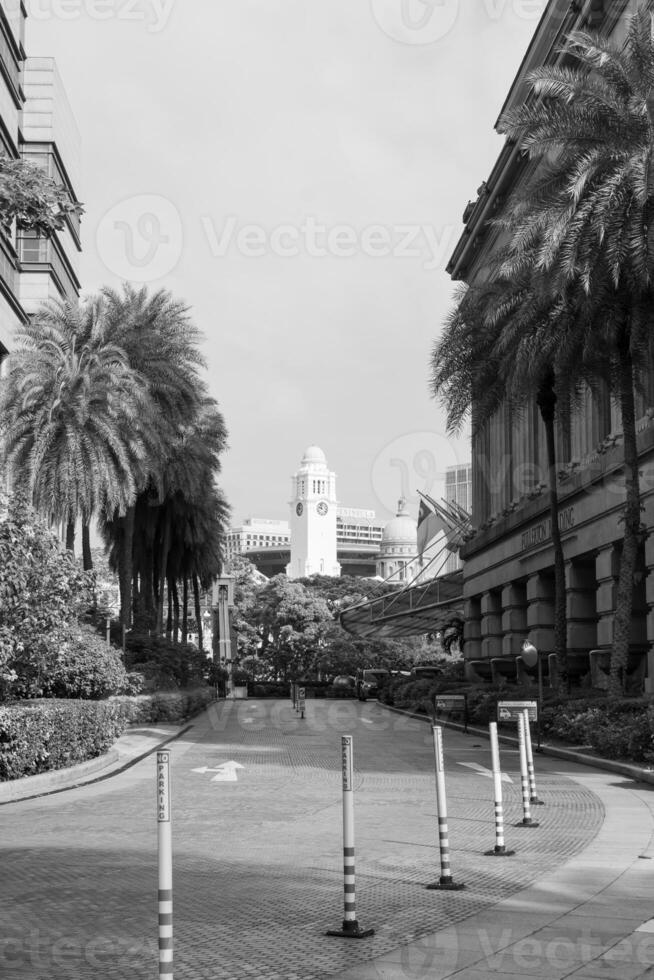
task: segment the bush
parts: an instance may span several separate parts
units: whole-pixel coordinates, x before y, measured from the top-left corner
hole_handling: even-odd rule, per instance
[[[89,625],[69,624],[32,642],[29,652],[18,656],[13,660],[18,675],[11,689],[12,697],[26,699],[48,697],[67,699],[102,699],[112,694],[124,692],[128,685],[128,678],[120,652],[106,644]]]
[[[126,646],[125,661],[128,670],[137,671],[143,674],[146,686],[151,689],[164,690],[183,688],[206,681],[212,662],[205,652],[190,644],[178,644],[159,636],[135,633],[128,633],[126,637]]]
[[[213,699],[213,690],[209,686],[174,692],[159,692],[151,694],[130,696],[119,696],[111,699],[111,703],[117,706],[128,724],[135,725],[143,725],[160,722],[167,723],[182,721],[195,715],[204,709]]]
[[[47,702],[35,701],[0,708],[0,781],[62,768],[96,757],[106,752],[125,729],[126,721],[120,706],[110,702],[72,701],[54,701]]]

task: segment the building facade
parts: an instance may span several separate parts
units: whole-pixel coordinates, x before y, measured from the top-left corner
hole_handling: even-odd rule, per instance
[[[542,653],[553,650],[554,585],[545,434],[535,403],[519,419],[501,408],[472,442],[472,516],[475,533],[462,550],[465,610],[464,654],[484,675],[489,660],[516,657],[527,633]],[[600,664],[611,648],[622,532],[621,515],[625,500],[619,411],[606,390],[600,389],[587,397],[566,423],[559,423],[557,437],[560,509],[559,523],[565,553],[568,626],[568,656],[581,675]],[[638,397],[638,441],[642,463],[644,519],[650,533],[641,546],[636,573],[631,665],[636,680],[647,673],[646,688],[651,691],[654,673],[654,374],[651,370],[648,390]],[[513,109],[525,100],[528,73],[542,64],[559,62],[561,43],[571,30],[593,28],[619,41],[624,37],[627,19],[637,6],[625,0],[572,2],[550,0],[503,108]],[[514,143],[507,141],[492,171],[464,212],[465,228],[447,269],[454,279],[473,283],[498,245],[497,232],[489,223],[522,178],[526,160]],[[602,677],[593,673],[593,683],[603,683]]]
[[[54,61],[47,58],[27,58],[25,50],[26,9],[20,0],[0,0],[0,152],[11,159],[22,158],[41,167],[58,182],[66,187],[73,201],[77,201],[76,188],[79,182],[81,153],[79,133]],[[0,361],[10,352],[12,332],[45,300],[53,298],[76,300],[80,290],[77,267],[81,245],[79,216],[66,216],[65,228],[46,239],[14,227],[0,229]]]

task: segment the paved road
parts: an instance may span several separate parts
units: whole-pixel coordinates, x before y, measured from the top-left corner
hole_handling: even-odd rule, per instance
[[[574,777],[588,769],[539,757],[539,794],[546,804],[535,813],[541,824],[538,830],[512,827],[521,818],[518,752],[502,750],[502,766],[514,781],[504,783],[508,845],[516,849],[515,857],[500,859],[483,855],[494,843],[492,780],[464,762],[491,768],[487,740],[445,731],[445,747],[453,874],[467,888],[457,893],[428,891],[423,886],[439,877],[431,729],[426,724],[391,713],[374,703],[308,701],[306,720],[298,719],[289,702],[222,702],[205,713],[182,739],[172,743],[175,974],[177,978],[312,980],[335,975],[487,909],[559,866],[590,842],[602,826],[603,808],[599,798]],[[93,977],[133,980],[157,976],[155,761],[150,757],[120,775],[84,787],[0,808],[2,876],[0,975],[10,980],[68,980]],[[355,755],[358,917],[362,926],[376,928],[375,938],[359,941],[329,938],[324,933],[342,922],[342,845],[339,734],[353,734]],[[236,781],[214,779],[223,763],[239,762]],[[406,977],[423,976],[408,965]]]

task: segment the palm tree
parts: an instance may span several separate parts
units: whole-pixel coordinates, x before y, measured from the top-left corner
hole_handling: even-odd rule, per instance
[[[560,336],[573,314],[564,297],[552,300],[539,277],[524,272],[516,279],[504,278],[496,267],[486,270],[487,278],[477,285],[460,289],[456,304],[447,321],[445,331],[433,350],[431,386],[433,394],[441,399],[446,409],[448,431],[457,433],[466,418],[471,414],[473,434],[481,432],[503,403],[509,404],[515,417],[534,399],[543,421],[546,437],[549,500],[554,560],[554,646],[562,676],[566,675],[567,632],[564,558],[558,519],[559,509],[557,479],[556,436],[556,405],[568,403],[570,387],[577,379],[557,377],[554,364]]]
[[[90,300],[82,304],[54,300],[41,308],[30,322],[20,328],[10,363],[10,373],[0,393],[0,422],[6,466],[12,480],[28,492],[36,509],[53,521],[65,525],[67,548],[73,549],[75,525],[79,517],[87,530],[92,516],[106,510],[124,513],[137,494],[132,461],[145,450],[140,419],[147,413],[149,396],[141,376],[129,366],[125,354],[112,338],[102,301]],[[90,549],[84,551],[84,568],[90,567]]]
[[[126,283],[121,292],[106,288],[102,291],[116,343],[125,351],[129,365],[146,379],[152,410],[148,423],[158,432],[159,448],[153,451],[146,462],[138,488],[138,496],[123,516],[117,513],[104,522],[103,533],[109,546],[113,565],[118,569],[121,586],[121,620],[125,629],[130,628],[132,619],[133,562],[136,513],[142,515],[149,503],[165,494],[162,480],[168,457],[168,449],[177,438],[179,428],[194,417],[201,399],[198,369],[204,363],[198,349],[200,334],[190,321],[188,308],[163,289],[150,296],[145,288],[138,290]]]
[[[626,498],[624,513],[624,538],[620,564],[611,665],[612,689],[620,690],[619,677],[627,663],[633,602],[633,576],[642,530],[634,390],[640,382],[641,364],[649,367],[654,231],[654,48],[653,14],[643,8],[630,19],[624,47],[594,33],[576,32],[570,35],[564,49],[577,60],[575,65],[561,64],[540,68],[529,76],[533,97],[522,108],[505,116],[500,128],[519,145],[532,162],[531,172],[504,222],[511,234],[510,253],[502,269],[507,278],[528,268],[544,275],[554,296],[564,290],[576,289],[587,312],[569,333],[556,361],[563,369],[588,354],[607,350],[610,364],[609,381],[622,409]]]

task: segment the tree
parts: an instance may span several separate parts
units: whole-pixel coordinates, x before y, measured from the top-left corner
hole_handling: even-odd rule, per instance
[[[81,215],[84,209],[81,204],[72,200],[67,189],[52,179],[41,167],[22,159],[12,159],[3,154],[0,158],[0,225],[5,234],[10,234],[12,224],[15,220],[21,229],[35,232],[46,237],[63,228],[67,214]]]
[[[473,435],[484,429],[503,403],[508,405],[516,418],[532,400],[537,404],[546,432],[548,487],[554,561],[554,645],[562,675],[566,673],[567,634],[565,568],[559,521],[555,420],[557,404],[569,405],[570,396],[588,373],[583,361],[568,365],[566,373],[556,370],[557,352],[562,338],[578,313],[564,296],[551,297],[543,278],[528,267],[522,267],[520,275],[512,278],[502,274],[502,253],[485,273],[488,278],[459,292],[457,304],[447,320],[445,332],[433,349],[431,391],[445,403],[448,431],[458,432],[467,416],[471,413]]]
[[[626,666],[631,628],[635,564],[642,533],[634,391],[642,381],[642,367],[651,370],[651,320],[654,229],[654,22],[651,12],[644,7],[630,19],[625,45],[583,31],[570,34],[564,49],[577,60],[571,67],[567,61],[537,69],[529,78],[532,96],[523,107],[504,116],[500,128],[529,156],[533,169],[504,220],[511,233],[510,253],[502,270],[509,277],[527,268],[545,276],[553,296],[575,289],[588,315],[580,317],[557,352],[556,369],[566,370],[569,365],[599,351],[607,351],[609,362],[608,378],[620,404],[623,431],[626,499],[611,662],[612,690],[620,690],[620,674]]]
[[[320,657],[320,648],[333,617],[324,599],[310,595],[302,585],[288,579],[282,574],[272,578],[259,594],[258,613],[262,636],[261,658],[269,661],[277,677],[286,680],[290,677],[302,675],[314,669]]]
[[[92,299],[79,305],[70,301],[52,301],[41,308],[32,320],[19,329],[7,379],[0,392],[0,426],[5,464],[15,485],[27,490],[36,508],[52,521],[62,522],[67,528],[67,546],[73,548],[75,524],[79,517],[87,528],[93,514],[105,511],[124,513],[136,496],[134,460],[145,452],[149,443],[141,420],[148,415],[149,396],[142,377],[129,367],[124,352],[113,342],[103,302]],[[85,554],[87,567],[90,556]]]

